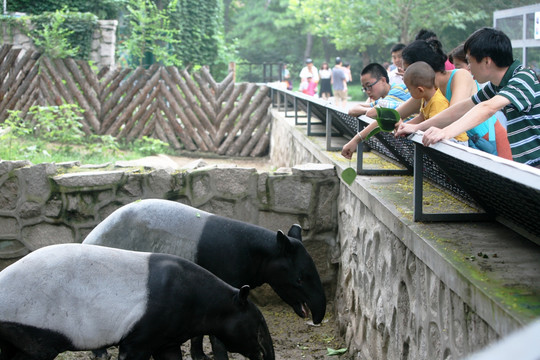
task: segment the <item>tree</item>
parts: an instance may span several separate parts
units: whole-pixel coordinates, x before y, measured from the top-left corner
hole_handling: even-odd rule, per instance
[[[338,50],[357,48],[363,55],[366,61],[381,61],[388,58],[388,52],[391,46],[397,42],[408,43],[413,40],[416,33],[422,28],[434,30],[443,44],[446,50],[450,50],[466,39],[469,34],[479,27],[492,25],[492,13],[496,10],[533,4],[536,0],[516,0],[510,4],[504,0],[477,2],[462,0],[447,1],[439,0],[289,0],[289,8],[308,25],[307,30],[317,35],[326,37],[333,42]]]
[[[179,31],[172,26],[169,17],[170,13],[176,9],[176,0],[170,2],[165,9],[161,9],[153,2],[149,0],[129,0],[127,7],[128,14],[126,16],[129,22],[130,34],[121,45],[129,56],[130,60],[138,66],[143,65],[149,65],[154,61],[162,63],[165,65],[180,65],[181,63],[170,48],[179,43]]]

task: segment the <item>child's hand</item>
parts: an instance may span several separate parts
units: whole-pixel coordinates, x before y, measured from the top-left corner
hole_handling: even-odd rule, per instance
[[[417,126],[413,124],[403,123],[401,123],[399,127],[395,133],[395,137],[403,137],[415,132],[416,130],[417,132]]]

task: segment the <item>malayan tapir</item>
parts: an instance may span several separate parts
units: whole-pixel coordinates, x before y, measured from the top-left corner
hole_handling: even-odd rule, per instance
[[[279,296],[301,317],[307,317],[311,311],[313,323],[318,324],[323,320],[326,309],[326,297],[316,267],[311,257],[304,247],[301,240],[301,229],[299,225],[293,225],[286,236],[282,231],[274,232],[262,227],[216,215],[173,201],[154,199],[148,199],[135,202],[121,207],[96,226],[82,244],[93,244],[140,251],[168,253],[180,256],[196,263],[207,269],[234,287],[239,287],[246,284],[252,288],[268,283]],[[203,359],[202,339],[198,338],[192,345],[191,355],[195,359]],[[227,359],[227,353],[219,355],[214,347],[216,358]]]
[[[156,360],[177,360],[182,358],[180,344],[195,335],[211,334],[217,337],[229,351],[240,353],[249,358],[275,360],[272,340],[263,316],[257,307],[247,299],[250,287],[234,288],[198,265],[174,255],[138,252],[95,246],[76,244],[51,245],[35,251],[0,272],[0,356],[2,360],[21,359],[52,360],[61,352],[68,350],[90,350],[119,344],[119,359],[146,360],[151,356]]]

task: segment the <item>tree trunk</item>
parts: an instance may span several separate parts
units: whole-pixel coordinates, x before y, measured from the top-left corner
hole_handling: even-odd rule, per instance
[[[305,51],[304,54],[304,59],[311,57],[311,54],[313,46],[313,36],[309,31],[307,34]]]

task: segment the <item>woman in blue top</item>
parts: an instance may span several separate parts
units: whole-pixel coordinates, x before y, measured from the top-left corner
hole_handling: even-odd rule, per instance
[[[469,98],[478,92],[478,86],[467,70],[459,69],[449,71],[445,71],[445,64],[447,57],[442,48],[441,43],[437,40],[416,40],[403,49],[402,55],[404,68],[417,61],[423,61],[427,63],[432,67],[436,74],[435,84],[449,101],[451,106],[456,103]],[[496,150],[487,147],[481,150],[496,154],[507,159],[512,159],[509,145],[505,130],[495,117],[468,131],[467,134],[471,140],[478,140],[480,138],[496,141]],[[402,119],[418,112],[420,107],[420,101],[412,98],[396,109],[400,114]],[[413,124],[401,123],[395,136],[415,132],[418,126]],[[472,145],[477,148],[476,143],[472,141]]]

